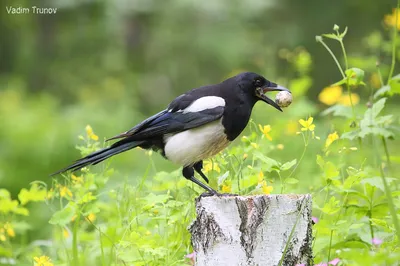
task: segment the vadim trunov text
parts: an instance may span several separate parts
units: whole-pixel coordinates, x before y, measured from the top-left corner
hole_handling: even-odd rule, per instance
[[[57,8],[43,7],[31,6],[33,7],[23,7],[19,6],[19,7],[10,6],[6,6],[6,10],[8,14],[16,15],[25,14],[56,14],[57,10]]]

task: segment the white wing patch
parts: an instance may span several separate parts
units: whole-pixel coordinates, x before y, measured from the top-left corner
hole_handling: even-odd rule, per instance
[[[223,98],[216,96],[205,96],[201,98],[200,98],[193,102],[193,103],[183,110],[184,113],[193,112],[199,112],[208,109],[210,109],[218,107],[224,107],[225,105],[225,101]]]

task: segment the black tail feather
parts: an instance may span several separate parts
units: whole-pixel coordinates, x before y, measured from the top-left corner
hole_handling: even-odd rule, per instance
[[[99,163],[115,155],[120,153],[134,148],[144,143],[144,141],[129,141],[128,139],[124,139],[113,144],[110,147],[99,150],[88,155],[87,156],[76,161],[71,165],[60,170],[50,175],[51,176],[70,170],[72,171],[76,171],[86,166],[90,165],[94,165]]]

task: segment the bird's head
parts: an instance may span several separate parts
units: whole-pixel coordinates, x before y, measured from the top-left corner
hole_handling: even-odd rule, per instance
[[[249,94],[252,96],[255,102],[259,100],[271,105],[282,112],[282,109],[271,99],[266,95],[267,92],[274,91],[286,91],[290,92],[289,90],[268,80],[262,76],[258,74],[250,72],[246,72],[240,74],[236,76],[236,79],[244,93]]]

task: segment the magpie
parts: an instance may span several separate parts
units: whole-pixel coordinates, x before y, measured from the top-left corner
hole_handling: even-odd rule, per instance
[[[76,161],[71,165],[52,174],[53,175],[70,170],[75,171],[89,165],[95,165],[112,156],[137,147],[158,151],[167,159],[176,164],[183,166],[182,175],[186,178],[208,191],[209,195],[219,195],[219,193],[206,184],[200,181],[194,176],[195,171],[208,183],[208,179],[202,171],[203,165],[203,160],[212,157],[227,147],[233,140],[237,138],[247,125],[254,105],[260,100],[282,111],[276,103],[264,94],[270,91],[291,91],[270,81],[258,74],[250,72],[245,72],[227,79],[218,84],[208,85],[193,89],[179,96],[172,101],[167,108],[143,121],[127,131],[106,140],[118,140],[110,146],[99,150],[83,158]]]

